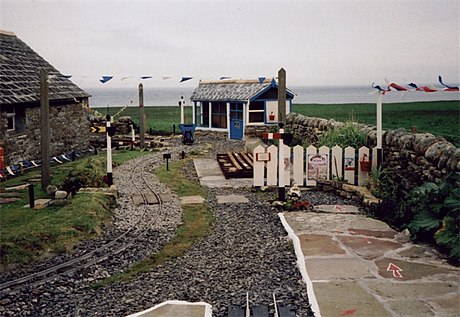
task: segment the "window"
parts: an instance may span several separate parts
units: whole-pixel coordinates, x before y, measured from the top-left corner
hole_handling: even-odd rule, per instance
[[[202,122],[202,126],[207,127],[209,127],[209,102],[201,102],[202,116],[203,121]]]
[[[264,123],[264,116],[265,106],[263,101],[254,101],[249,104],[249,115],[248,122],[251,123]]]
[[[211,112],[212,122],[212,127],[215,128],[227,128],[227,118],[226,103],[222,102],[211,103],[212,114]]]
[[[7,130],[13,132],[11,131],[20,132],[24,132],[26,128],[25,119],[25,109],[21,109],[19,108],[17,109],[13,109],[7,110]]]

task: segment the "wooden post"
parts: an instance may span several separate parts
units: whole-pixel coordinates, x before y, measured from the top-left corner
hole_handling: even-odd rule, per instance
[[[140,128],[140,148],[144,150],[145,144],[145,140],[144,136],[145,130],[145,119],[144,104],[143,89],[143,85],[141,82],[139,85],[139,100]]]
[[[49,113],[49,98],[48,85],[49,87],[48,78],[48,71],[44,68],[40,68],[40,106],[41,104],[40,113],[40,125],[41,137],[40,141],[41,147],[41,157],[42,161],[41,168],[41,186],[44,191],[49,184],[50,180],[50,136]]]
[[[278,118],[279,122],[285,122],[286,112],[286,72],[282,67],[278,72]]]
[[[279,132],[280,134],[284,134],[284,125],[286,113],[286,72],[282,67],[278,72],[278,110]],[[279,153],[278,166],[278,174],[279,194],[278,201],[286,201],[285,187],[284,156],[284,144],[283,139],[279,139],[279,148],[278,155]]]
[[[109,131],[111,127],[111,118],[110,114],[106,114],[106,130],[107,150],[107,183],[109,186],[113,185],[112,162],[112,156],[111,137]]]

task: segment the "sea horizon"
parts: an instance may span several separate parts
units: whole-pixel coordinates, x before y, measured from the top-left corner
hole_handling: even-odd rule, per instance
[[[331,85],[329,86],[293,86],[288,88],[294,95],[293,104],[362,104],[376,103],[377,94],[377,90],[370,86],[362,85]],[[117,88],[107,87],[82,88],[91,95],[90,100],[90,107],[93,108],[134,106],[138,106],[138,91],[137,87],[130,88],[126,87]],[[191,105],[190,97],[196,87],[187,87],[144,87],[144,107],[161,106],[177,106],[182,95],[188,104]],[[403,92],[391,91],[382,96],[383,103],[396,103],[413,102],[436,101],[459,101],[460,106],[460,92],[448,92],[440,90],[436,92],[409,91]],[[429,85],[438,89],[443,89],[434,85]]]

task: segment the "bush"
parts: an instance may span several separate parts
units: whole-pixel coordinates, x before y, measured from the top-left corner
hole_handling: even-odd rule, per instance
[[[408,204],[412,212],[415,216],[413,220],[408,226],[413,240],[434,243],[449,255],[450,260],[458,263],[460,254],[460,248],[459,244],[460,240],[459,227],[460,215],[460,181],[459,177],[460,173],[452,173],[443,179],[438,185],[431,182],[427,182],[411,191],[408,196]]]
[[[328,131],[319,138],[318,142],[318,146],[322,146],[324,145],[330,147],[337,145],[343,148],[350,146],[356,148],[362,147],[367,145],[367,136],[361,130],[357,123],[352,121],[347,121],[342,127],[334,129]]]
[[[106,175],[105,164],[105,160],[97,157],[91,157],[84,160],[68,173],[62,184],[62,189],[68,192],[76,193],[80,188],[85,187],[101,187],[106,186],[104,182],[104,175]]]

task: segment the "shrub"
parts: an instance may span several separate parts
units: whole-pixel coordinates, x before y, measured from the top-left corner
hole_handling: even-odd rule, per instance
[[[103,159],[96,157],[90,157],[79,164],[73,169],[69,172],[67,176],[64,180],[62,184],[62,189],[68,192],[76,193],[81,187],[100,187],[105,186],[104,179],[104,175],[106,174],[105,167],[105,162]]]
[[[412,239],[416,241],[424,241],[437,244],[442,250],[449,254],[449,259],[454,262],[459,262],[460,250],[459,244],[460,240],[459,227],[460,215],[460,181],[459,177],[460,173],[452,173],[443,179],[438,185],[431,182],[427,182],[411,191],[408,196],[408,203],[415,217],[408,227],[411,233]]]
[[[367,137],[365,133],[363,133],[357,123],[352,121],[347,121],[342,127],[333,129],[328,131],[319,138],[318,142],[318,146],[324,146],[332,147],[338,145],[343,148],[350,146],[356,148],[367,145]]]

